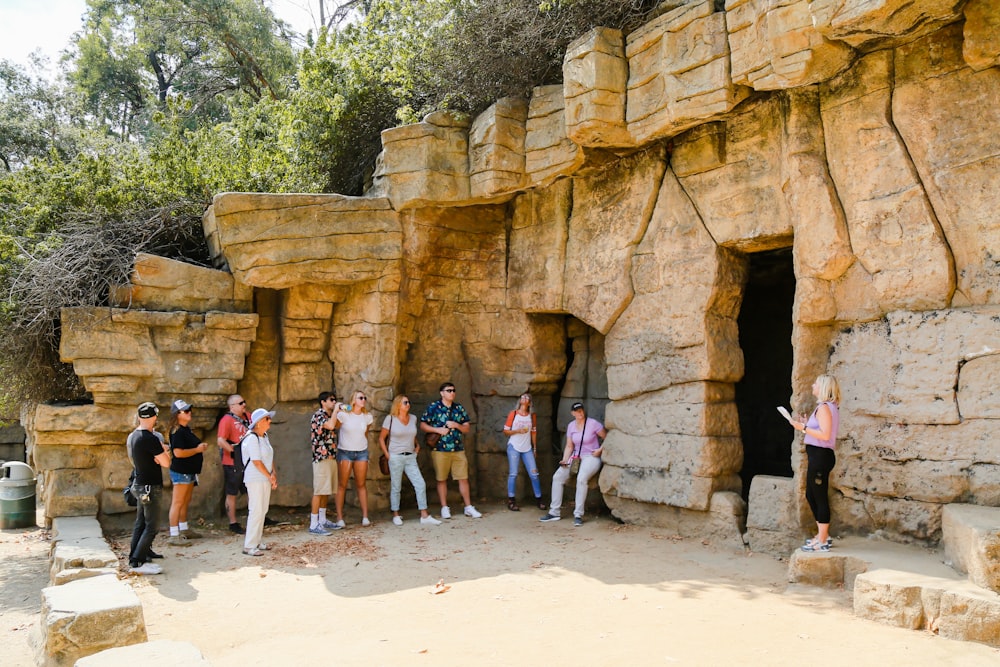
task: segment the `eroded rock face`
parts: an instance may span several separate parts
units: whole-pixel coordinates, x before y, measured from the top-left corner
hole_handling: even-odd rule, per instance
[[[221,194],[204,219],[206,238],[220,272],[174,266],[155,258],[140,258],[129,303],[161,311],[66,311],[63,348],[94,397],[95,406],[39,409],[28,436],[47,485],[46,511],[61,513],[119,512],[116,488],[128,471],[119,449],[137,400],[183,397],[215,407],[237,388],[252,405],[278,408],[279,465],[289,473],[275,502],[304,505],[310,496],[306,425],[320,390],[366,391],[379,425],[394,395],[406,391],[418,415],[449,380],[474,421],[467,437],[474,494],[503,495],[506,470],[502,421],[522,391],[533,391],[547,444],[562,440],[570,404],[580,399],[609,429],[599,492],[616,517],[739,544],[747,507],[738,494],[743,453],[733,387],[745,374],[740,319],[752,253],[791,250],[796,292],[791,312],[793,357],[788,370],[792,408],[809,411],[814,377],[832,371],[844,387],[842,430],[832,496],[835,528],[932,543],[941,538],[942,504],[959,501],[1000,506],[1000,457],[992,438],[1000,411],[994,389],[1000,340],[997,186],[1000,160],[995,2],[877,0],[730,0],[726,5],[700,0],[680,4],[628,35],[598,27],[572,44],[564,60],[564,84],[535,88],[530,100],[502,99],[473,121],[451,114],[432,114],[416,125],[386,131],[374,187],[367,197]],[[795,477],[750,494],[753,540],[772,550],[798,541],[811,519],[801,497],[804,455],[797,445],[790,456]],[[374,509],[387,503],[387,480],[372,470],[369,488]],[[778,500],[790,505],[778,514],[753,507]],[[256,317],[212,311],[245,309],[252,297]],[[539,463],[544,476],[551,475],[552,456]]]

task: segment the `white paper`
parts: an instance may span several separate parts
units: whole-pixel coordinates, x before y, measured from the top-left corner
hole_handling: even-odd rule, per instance
[[[782,406],[777,406],[777,411],[790,423],[794,422],[789,412]]]

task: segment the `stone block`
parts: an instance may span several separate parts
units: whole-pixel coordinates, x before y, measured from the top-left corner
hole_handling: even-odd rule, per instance
[[[530,312],[561,312],[564,298],[564,281],[566,246],[572,198],[572,179],[560,179],[547,188],[532,190],[518,197],[514,202],[508,252],[506,306]]]
[[[889,625],[915,630],[929,628],[935,617],[928,617],[925,612],[924,598],[934,590],[940,596],[940,591],[953,583],[946,580],[893,570],[879,569],[859,574],[855,579],[853,601],[855,616]]]
[[[508,97],[497,101],[474,120],[469,131],[469,168],[470,196],[474,198],[489,197],[511,193],[523,185],[525,178],[525,143],[528,102],[524,98]]]
[[[585,157],[581,148],[568,137],[566,127],[565,103],[562,84],[537,87],[533,90],[526,123],[525,154],[526,185],[535,186],[547,185],[559,177],[571,175],[583,164]]]
[[[765,475],[755,475],[751,482],[748,501],[747,534],[751,551],[785,556],[799,544],[799,531],[795,508],[797,504],[797,487],[794,479]]]
[[[606,426],[630,435],[645,437],[661,433],[707,436],[739,436],[738,418],[735,409],[733,386],[728,384],[703,382],[693,382],[674,385],[662,390],[645,393],[636,397],[617,400],[609,405],[606,416]]]
[[[107,649],[78,660],[73,667],[119,667],[123,665],[143,665],[143,667],[210,667],[210,663],[196,646],[188,642],[165,640],[156,640],[126,646]]]
[[[728,490],[728,479],[703,476],[696,476],[686,471],[676,472],[653,468],[623,467],[609,464],[605,464],[600,475],[600,487],[603,494],[644,502],[703,511],[708,510],[712,494],[718,490]]]
[[[876,44],[884,48],[938,29],[961,18],[961,12],[958,4],[951,0],[809,0],[809,8],[816,30],[831,40],[841,41],[856,47],[870,48]]]
[[[956,284],[952,307],[1000,303],[1000,265],[995,261],[996,249],[1000,244],[1000,225],[996,225],[997,205],[990,192],[994,188],[1000,164],[1000,135],[992,130],[1000,121],[1000,107],[995,94],[1000,87],[1000,68],[992,67],[976,72],[965,65],[961,52],[962,37],[961,24],[955,24],[895,50],[891,118],[931,203],[953,259]],[[942,99],[952,100],[948,105],[939,104]]]
[[[958,571],[968,574],[970,580],[977,585],[995,592],[1000,592],[1000,508],[961,504],[949,504],[944,506],[942,513],[942,538],[946,557]]]
[[[964,9],[965,20],[962,45],[964,60],[977,72],[1000,64],[1000,5],[990,0],[969,0]]]
[[[947,306],[955,286],[952,270],[952,258],[920,179],[907,158],[907,149],[889,117],[891,52],[881,51],[865,57],[852,70],[823,86],[822,114],[831,174],[837,186],[850,234],[851,246],[858,260],[871,275],[878,302],[884,312],[901,309],[927,310]],[[858,175],[857,164],[862,160],[873,167]]]
[[[98,520],[92,516],[80,516],[76,517],[56,516],[52,520],[50,541],[54,544],[64,541],[70,541],[86,539],[103,539],[103,531]]]
[[[54,584],[65,582],[67,579],[94,576],[95,571],[105,571],[116,572],[118,563],[117,556],[112,552],[104,538],[91,537],[71,540],[63,540],[53,545],[50,557],[50,581]],[[66,570],[76,570],[75,574],[60,576]]]
[[[324,360],[314,363],[286,363],[282,364],[279,371],[278,388],[278,396],[280,401],[313,401],[322,389],[333,386],[333,369],[331,364]]]
[[[388,199],[380,198],[348,197],[340,195],[276,195],[227,193],[215,196],[213,205],[220,246],[236,280],[255,287],[282,289],[299,284],[314,283],[350,284],[397,273],[401,253],[401,232],[397,215]],[[466,150],[463,146],[461,158],[467,161]]]
[[[749,89],[734,85],[730,73],[729,43],[726,38],[725,13],[714,11],[714,4],[709,0],[701,0],[676,7],[629,34],[626,47],[629,67],[628,71],[626,119],[632,139],[639,145],[656,139],[675,135],[684,130],[728,112],[747,96]]]
[[[1000,376],[1000,354],[986,354],[983,356],[975,357],[960,366],[957,397],[958,409],[963,419],[1000,419],[1000,396],[995,390],[995,379]]]
[[[629,146],[633,143],[625,123],[628,74],[628,62],[625,56],[624,39],[621,30],[597,27],[577,39],[568,46],[564,57],[563,74],[567,136],[580,146]]]
[[[726,26],[728,31],[733,82],[760,90],[771,90],[809,85],[828,79],[850,66],[854,56],[853,48],[842,42],[829,40],[814,26],[809,0],[792,0],[788,2],[776,3],[769,0],[726,0]]]
[[[42,592],[42,605],[40,619],[41,640],[37,648],[36,664],[48,667],[70,667],[78,659],[112,647],[129,645],[146,641],[147,637],[140,600],[130,586],[113,576],[100,576],[71,582],[64,585],[44,588]]]
[[[574,288],[564,293],[565,309],[604,335],[632,299],[632,290],[629,272],[633,250],[643,235],[651,217],[665,168],[664,154],[659,148],[630,156],[614,163],[609,168],[575,179],[573,196],[574,202],[567,240],[565,282]]]
[[[937,626],[939,636],[960,641],[973,641],[1000,648],[1000,597],[995,593],[981,590],[944,590],[940,597],[940,617]]]
[[[838,588],[842,586],[847,590],[853,590],[855,583],[855,578],[860,574],[867,571],[868,566],[867,562],[857,557],[839,554],[835,551],[807,553],[800,550],[795,550],[789,562],[789,582],[828,588]]]
[[[196,266],[179,261],[140,252],[136,258],[128,285],[111,288],[111,304],[124,308],[138,308],[150,310],[203,312],[216,311],[248,313],[252,311],[252,290],[244,285],[237,284],[232,275],[227,272]]]

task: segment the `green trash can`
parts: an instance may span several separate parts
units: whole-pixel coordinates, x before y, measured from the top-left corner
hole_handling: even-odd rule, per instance
[[[10,529],[30,527],[36,525],[36,482],[32,469],[27,464],[17,461],[4,463],[0,468],[0,529]]]

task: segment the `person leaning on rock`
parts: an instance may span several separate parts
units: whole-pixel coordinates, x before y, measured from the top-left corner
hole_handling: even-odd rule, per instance
[[[420,429],[425,433],[439,436],[433,447],[431,455],[436,477],[438,495],[441,506],[441,519],[451,519],[451,512],[447,502],[447,480],[449,473],[458,485],[460,494],[464,502],[464,515],[474,518],[481,518],[482,514],[472,505],[468,477],[468,463],[463,444],[462,436],[470,431],[471,427],[468,414],[462,405],[455,401],[456,388],[452,382],[445,382],[439,388],[440,400],[432,403],[427,407],[420,419]]]
[[[132,493],[138,500],[135,522],[130,546],[129,559],[130,571],[139,574],[161,574],[163,568],[149,561],[153,555],[151,547],[157,532],[163,486],[162,468],[169,467],[171,459],[169,450],[165,444],[162,436],[154,430],[157,421],[158,409],[153,402],[144,402],[138,406],[137,413],[139,425],[129,436],[126,443],[128,456],[134,467],[134,480],[132,484]]]
[[[225,505],[228,516],[230,532],[243,535],[244,530],[236,520],[236,505],[237,497],[244,488],[241,471],[237,469],[237,462],[241,463],[240,454],[237,450],[238,444],[249,429],[249,421],[245,401],[239,394],[229,396],[227,404],[229,411],[219,421],[217,443],[220,449],[224,481]]]

